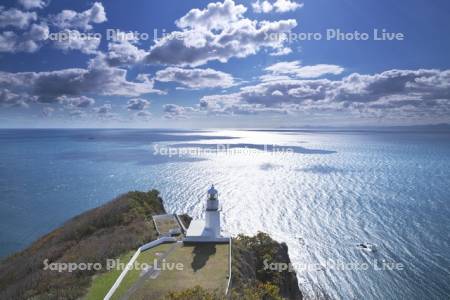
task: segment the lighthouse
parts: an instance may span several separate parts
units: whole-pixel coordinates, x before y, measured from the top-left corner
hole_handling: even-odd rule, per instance
[[[219,208],[218,191],[214,188],[213,184],[209,190],[208,189],[207,195],[207,199],[205,217],[205,230],[208,235],[216,237],[220,237],[220,215]]]
[[[184,239],[184,242],[228,242],[229,238],[221,235],[220,218],[220,214],[218,192],[213,184],[208,190],[206,195],[205,218],[204,220],[200,219],[191,221],[191,223],[187,231],[186,236]]]

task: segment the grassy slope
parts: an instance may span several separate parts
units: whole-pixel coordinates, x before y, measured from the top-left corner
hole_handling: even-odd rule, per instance
[[[100,274],[94,275],[92,282],[84,299],[87,300],[93,300],[102,299],[108,292],[111,288],[123,270],[120,269],[114,269]],[[134,255],[135,251],[129,251],[129,252],[119,257],[120,262],[127,263],[131,258]]]
[[[154,240],[157,236],[154,226],[149,218],[153,214],[160,214],[165,212],[157,190],[146,192],[129,192],[104,205],[75,217],[62,226],[39,239],[26,249],[11,256],[0,262],[0,299],[25,299],[33,297],[35,299],[75,299],[84,295],[96,271],[60,272],[43,270],[45,258],[50,262],[101,262],[104,266],[107,258],[115,258],[137,248],[143,243]]]
[[[120,285],[114,294],[112,299],[120,299],[127,291],[136,282],[140,275],[141,270],[133,268],[133,269],[129,271]],[[173,244],[163,244],[153,248],[145,251],[141,253],[136,261],[138,263],[147,263],[152,266],[154,261],[157,257],[156,253],[160,252],[164,252],[168,250]],[[110,287],[113,285],[111,283]],[[109,289],[105,291],[108,292]]]
[[[199,285],[210,291],[216,291],[223,294],[226,288],[228,271],[228,244],[222,244],[212,245],[208,244],[202,244],[194,246],[182,246],[178,247],[166,259],[166,263],[180,263],[184,266],[182,271],[178,270],[168,271],[161,271],[160,275],[155,279],[148,280],[137,293],[133,295],[133,299],[161,299],[170,292],[184,290]]]

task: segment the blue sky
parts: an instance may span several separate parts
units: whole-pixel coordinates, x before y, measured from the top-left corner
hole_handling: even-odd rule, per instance
[[[449,122],[450,114],[450,3],[446,1],[385,1],[265,0],[212,2],[204,1],[112,1],[108,2],[21,0],[3,2],[0,12],[0,127],[280,127],[315,125],[401,125]],[[113,40],[106,38],[107,29],[150,34],[148,40],[143,40],[142,35]],[[403,35],[395,40],[374,40],[374,30]],[[284,40],[279,37],[319,34],[316,40]],[[327,31],[334,32],[348,33],[344,40],[327,39]],[[355,31],[367,34],[367,40],[349,40]],[[167,37],[155,42],[153,38],[155,30],[168,33]],[[55,35],[71,32],[70,39],[58,39]]]

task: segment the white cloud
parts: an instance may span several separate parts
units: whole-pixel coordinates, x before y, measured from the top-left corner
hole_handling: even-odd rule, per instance
[[[282,56],[287,55],[291,53],[292,53],[292,49],[287,47],[282,47],[277,49],[275,49],[277,50],[269,54],[272,56]]]
[[[49,33],[49,27],[45,24],[33,24],[28,31],[21,34],[17,34],[12,31],[5,31],[0,34],[0,52],[8,52],[12,53],[19,52],[29,52],[29,53],[37,51],[40,47],[43,41],[47,40]]]
[[[164,114],[164,118],[169,119],[184,119],[188,118],[188,114],[196,111],[196,109],[192,107],[187,107],[174,104],[165,104],[167,105],[163,105]]]
[[[47,6],[48,2],[43,0],[18,0],[19,4],[20,4],[26,9],[36,9],[34,8],[40,9],[45,8],[43,7]]]
[[[200,102],[200,107],[211,113],[240,114],[267,112],[323,111],[324,110],[346,112],[353,114],[368,114],[382,116],[386,115],[399,116],[407,114],[409,117],[427,114],[430,116],[450,113],[450,70],[421,70],[392,70],[372,75],[363,75],[355,73],[338,80],[317,79],[307,80],[282,78],[267,81],[254,85],[243,87],[238,93],[212,95],[203,97]],[[272,70],[279,70],[278,66]]]
[[[240,5],[235,5],[232,0],[227,0],[224,4],[216,3],[203,10],[192,10],[176,22],[183,31],[175,31],[161,39],[151,48],[146,58],[146,62],[153,64],[163,64],[196,67],[215,60],[226,62],[232,57],[242,58],[255,54],[264,48],[270,49],[273,53],[280,54],[289,52],[285,46],[286,41],[279,39],[271,39],[267,37],[283,33],[287,33],[297,26],[296,20],[262,21],[251,20],[242,16],[246,9]]]
[[[58,101],[71,108],[85,108],[91,106],[95,103],[95,100],[92,98],[84,96],[74,97],[70,97],[63,95],[65,96],[58,97]]]
[[[21,29],[27,28],[32,22],[37,20],[37,14],[34,12],[24,12],[14,8],[6,9],[2,6],[0,6],[0,28],[7,27],[9,26]]]
[[[345,69],[341,67],[336,65],[325,64],[321,64],[309,66],[301,66],[299,61],[292,61],[288,62],[282,62],[276,63],[264,69],[270,73],[270,75],[288,75],[293,76],[299,78],[315,78],[320,77],[327,74],[331,74],[336,75],[341,74]]]
[[[228,27],[231,22],[236,22],[242,18],[247,9],[244,5],[237,5],[231,0],[226,0],[222,4],[221,2],[213,3],[209,3],[206,8],[202,10],[198,9],[192,9],[183,17],[176,21],[177,26],[182,29],[194,29],[198,28],[213,29],[222,29]]]
[[[37,98],[37,101],[46,103],[59,102],[61,96],[73,97],[94,95],[131,96],[131,97],[149,93],[164,93],[153,88],[153,81],[143,74],[138,75],[134,81],[127,80],[127,70],[106,65],[101,57],[90,61],[89,65],[87,69],[75,68],[44,72],[22,72],[16,73],[0,72],[0,88],[9,88],[12,92],[19,91],[27,92],[28,94]]]
[[[144,110],[149,107],[150,103],[148,100],[140,98],[136,98],[128,100],[127,105],[127,109],[130,110],[136,110],[140,111]]]
[[[137,41],[135,40],[120,39],[120,40],[115,41],[108,43],[108,51],[106,55],[106,59],[109,64],[113,66],[117,66],[124,65],[122,66],[138,64],[143,61],[143,60],[148,53],[144,50],[140,49],[136,46]]]
[[[273,1],[263,0],[264,1],[256,0],[258,1],[252,3],[252,7],[254,12],[257,13],[268,13],[274,11],[280,13],[288,12],[290,11],[294,11],[304,6],[303,5],[302,3],[298,3],[294,1],[290,0],[277,0]]]
[[[112,110],[112,105],[110,104],[105,104],[99,107],[97,107],[93,110],[99,114],[104,115],[110,113]]]
[[[292,11],[298,10],[296,9],[303,7],[303,4],[296,3],[295,1],[287,0],[276,0],[274,4],[273,5],[275,9],[276,12],[282,13]]]
[[[136,113],[136,116],[140,118],[146,119],[150,119],[152,115],[150,112],[143,110],[145,111],[140,111]]]
[[[9,89],[5,88],[1,88],[0,91],[0,106],[7,107],[28,107],[27,103],[33,100],[32,98],[25,94],[14,93],[9,90]]]
[[[96,54],[101,41],[99,37],[91,36],[87,37],[82,35],[78,30],[74,30],[64,29],[61,33],[66,35],[69,38],[55,40],[54,43],[55,47],[64,51],[77,50],[81,51],[82,53],[89,54]]]
[[[93,28],[91,23],[102,23],[108,20],[103,6],[101,2],[95,2],[90,9],[79,13],[75,11],[71,10],[64,10],[52,18],[53,24],[58,27],[62,29],[73,29],[90,30]]]
[[[164,82],[176,82],[180,83],[185,86],[192,89],[209,88],[226,88],[230,87],[234,85],[234,79],[230,74],[208,68],[209,69],[184,69],[176,67],[168,67],[168,68],[161,70],[156,73],[156,80]]]
[[[257,0],[256,2],[252,3],[252,7],[254,12],[259,13],[268,13],[272,11],[273,10],[273,6],[269,1],[265,0],[266,1],[261,1]]]

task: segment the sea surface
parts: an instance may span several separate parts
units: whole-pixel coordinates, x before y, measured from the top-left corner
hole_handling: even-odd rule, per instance
[[[146,190],[154,188],[160,190],[168,211],[202,217],[206,190],[213,182],[218,190],[222,208],[223,229],[230,234],[266,232],[279,241],[286,242],[303,292],[310,298],[326,295],[334,299],[450,299],[450,134],[440,133],[340,131],[179,131],[156,130],[0,130],[0,256],[4,257],[28,245],[37,238],[62,224],[70,218],[130,190]],[[357,247],[359,243],[374,244],[373,252]]]

